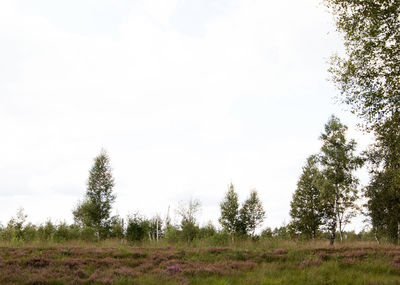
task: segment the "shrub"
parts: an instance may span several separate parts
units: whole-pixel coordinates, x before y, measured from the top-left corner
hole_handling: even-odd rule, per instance
[[[149,224],[148,220],[144,217],[143,217],[136,213],[132,216],[128,217],[128,223],[126,233],[126,239],[131,242],[136,241],[141,241],[145,239],[149,231]]]
[[[122,239],[124,236],[124,230],[123,219],[122,219],[118,216],[113,216],[111,219],[111,224],[110,237],[115,238]]]
[[[48,220],[44,225],[40,225],[37,229],[37,238],[42,241],[49,241],[53,240],[53,237],[56,230],[56,226],[50,221],[52,220]]]
[[[98,240],[98,234],[97,236],[98,231],[95,228],[91,227],[82,227],[81,230],[80,234],[80,238],[85,241],[94,241]]]
[[[165,238],[168,243],[176,243],[180,240],[181,234],[180,230],[175,226],[169,225],[165,230]]]

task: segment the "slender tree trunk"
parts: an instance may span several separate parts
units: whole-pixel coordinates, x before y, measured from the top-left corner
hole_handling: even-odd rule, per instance
[[[398,221],[398,228],[397,232],[398,236],[398,241],[397,242],[399,246],[400,244],[400,221]]]
[[[335,238],[336,236],[336,232],[334,228],[333,230],[333,226],[331,230],[330,245],[333,246],[334,244]]]
[[[380,241],[378,237],[377,231],[375,229],[374,237],[375,235],[375,239],[379,246],[380,242]]]
[[[343,240],[342,225],[341,219],[338,219],[339,223],[339,231],[340,241],[342,244]]]
[[[334,207],[334,212],[333,219],[331,227],[331,231],[330,244],[332,247],[334,244],[334,242],[336,237],[337,219],[337,206],[338,194],[337,192],[335,196]]]
[[[159,235],[158,223],[158,219],[157,217],[156,226],[156,239],[158,243]]]

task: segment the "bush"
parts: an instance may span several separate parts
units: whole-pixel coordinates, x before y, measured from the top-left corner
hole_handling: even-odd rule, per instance
[[[229,234],[225,231],[216,232],[216,233],[210,237],[210,242],[211,240],[212,245],[217,246],[224,246],[228,245],[231,239],[231,235]]]
[[[149,224],[148,220],[144,217],[140,216],[139,214],[135,214],[135,215],[128,217],[128,223],[126,233],[126,239],[131,242],[136,241],[140,241],[144,240],[147,236],[149,231]]]
[[[124,231],[123,218],[122,220],[119,216],[115,216],[111,218],[111,225],[110,236],[111,238],[115,238],[122,239],[124,236]]]
[[[177,243],[181,238],[181,234],[180,230],[177,227],[170,225],[165,229],[165,238],[168,243]]]
[[[53,240],[53,237],[56,230],[56,226],[50,221],[52,220],[48,220],[44,225],[40,225],[37,229],[37,238],[42,241],[49,241]]]
[[[29,242],[34,240],[36,236],[37,230],[36,226],[30,223],[29,223],[23,227],[21,231],[20,241],[21,240],[25,242]]]
[[[184,241],[189,243],[193,241],[198,235],[199,231],[199,227],[193,223],[189,223],[189,222],[187,223],[183,223],[181,227],[182,228],[181,233],[181,237],[183,240]]]
[[[210,221],[205,227],[201,227],[198,231],[198,238],[201,239],[205,238],[209,238],[216,234],[217,232],[216,228],[214,226]]]
[[[80,233],[80,239],[84,240],[85,241],[91,242],[99,240],[98,239],[98,234],[97,236],[98,231],[95,228],[91,227],[82,227]]]
[[[71,239],[70,233],[70,229],[68,225],[64,222],[62,222],[58,225],[57,226],[53,237],[55,242],[62,242],[67,241]]]

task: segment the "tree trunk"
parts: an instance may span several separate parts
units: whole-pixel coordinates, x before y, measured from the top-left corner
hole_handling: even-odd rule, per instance
[[[375,239],[378,245],[380,244],[380,240],[379,240],[377,232],[375,230],[375,235],[374,233]]]
[[[156,224],[156,239],[158,243],[159,238],[159,234],[158,223],[158,219],[157,217]]]
[[[334,244],[334,242],[336,237],[337,219],[337,205],[338,195],[337,192],[335,196],[334,207],[334,212],[333,219],[331,227],[331,231],[330,244],[332,247]]]
[[[335,230],[332,229],[331,231],[330,244],[332,247],[334,245],[335,235],[336,235]]]
[[[399,246],[400,244],[400,221],[398,221],[398,228],[397,232],[398,236],[398,241],[397,242]]]
[[[341,221],[339,218],[339,232],[340,240],[341,244],[343,241],[343,237],[342,228]]]

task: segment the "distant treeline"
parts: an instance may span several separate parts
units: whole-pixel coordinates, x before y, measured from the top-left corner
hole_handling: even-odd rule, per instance
[[[121,242],[134,243],[150,242],[176,245],[177,244],[192,244],[200,243],[215,246],[225,246],[232,245],[232,236],[225,229],[218,229],[210,223],[200,227],[196,225],[189,230],[178,225],[168,225],[157,216],[150,219],[136,215],[128,218],[125,223],[124,219],[113,220],[107,236],[102,238],[120,240]],[[99,237],[95,228],[81,226],[77,224],[68,224],[64,222],[54,223],[49,220],[43,224],[35,225],[27,221],[27,217],[20,208],[16,217],[11,219],[5,227],[0,227],[0,242],[8,244],[17,245],[40,243],[64,243],[73,241],[92,242],[99,242]],[[286,225],[273,229],[267,228],[257,235],[252,236],[241,234],[235,234],[236,240],[251,240],[256,242],[259,240],[306,240],[308,236],[296,234],[290,226]],[[370,231],[363,231],[359,233],[351,232],[343,232],[344,241],[375,241],[374,233]],[[330,237],[330,232],[325,232],[319,231],[316,236],[317,239],[326,239]]]
[[[219,245],[234,243],[236,239],[316,239],[327,238],[333,244],[338,234],[342,240],[368,240],[393,239],[388,230],[377,231],[376,227],[358,234],[343,231],[353,217],[361,213],[361,207],[356,204],[359,198],[358,180],[353,173],[368,160],[368,154],[356,155],[356,141],[346,139],[347,126],[343,125],[338,118],[332,116],[327,123],[320,137],[322,144],[320,152],[308,158],[292,198],[290,214],[292,218],[289,224],[273,229],[258,230],[264,221],[266,214],[259,198],[257,190],[251,190],[247,199],[241,205],[234,184],[230,184],[220,205],[219,229],[210,222],[205,226],[200,227],[197,218],[201,205],[199,200],[190,200],[185,203],[181,202],[175,213],[179,221],[177,225],[172,223],[169,213],[163,219],[159,215],[149,218],[137,213],[124,218],[110,215],[116,198],[113,189],[115,184],[108,154],[104,149],[95,159],[89,173],[86,194],[73,211],[74,223],[69,225],[65,223],[54,224],[50,221],[38,226],[29,223],[22,209],[18,211],[16,217],[12,218],[5,227],[0,227],[0,239],[7,242],[53,241],[57,242],[73,240],[96,241],[113,238],[130,242],[157,241],[192,243],[197,240],[207,240],[210,244]],[[372,190],[373,183],[366,188]],[[363,207],[368,208],[368,203]]]

